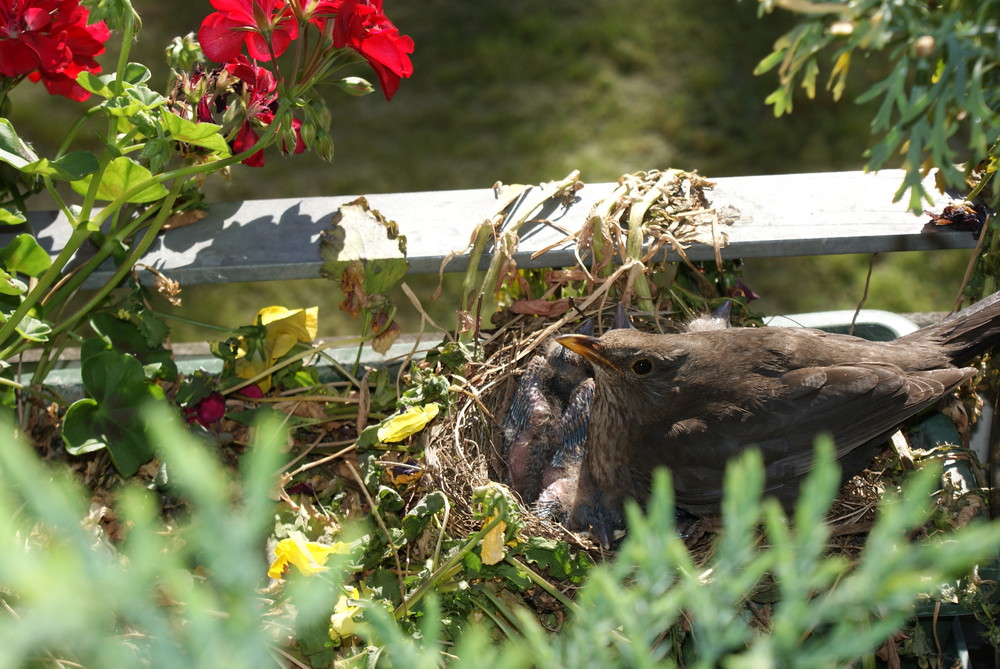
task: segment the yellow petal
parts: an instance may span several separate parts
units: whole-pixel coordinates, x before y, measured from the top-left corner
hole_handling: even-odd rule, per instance
[[[318,335],[318,307],[312,307],[304,309],[290,309],[280,306],[272,306],[261,309],[256,316],[259,322],[265,326],[269,333],[273,330],[280,330],[295,335],[298,341],[312,341]]]
[[[483,563],[487,565],[493,565],[503,560],[505,554],[504,539],[506,528],[506,522],[500,521],[482,538],[481,556]],[[484,523],[484,527],[494,520],[495,516],[489,516]]]
[[[389,419],[378,429],[377,434],[379,441],[389,443],[402,441],[423,429],[439,412],[439,406],[435,403],[430,403],[419,407],[412,407],[405,412]]]
[[[344,554],[349,553],[350,545],[342,542],[336,542],[332,545],[325,545],[314,542],[308,542],[300,532],[292,532],[290,537],[280,541],[275,550],[275,559],[268,571],[268,577],[273,578],[280,578],[289,564],[296,566],[302,573],[311,574],[326,571],[325,565],[331,553]]]
[[[237,358],[235,362],[235,370],[236,374],[239,378],[248,379],[255,377],[271,365],[262,360],[248,360],[245,358]],[[270,389],[270,375],[256,382],[262,393],[267,393]]]
[[[341,595],[334,609],[334,613],[331,616],[331,621],[329,634],[331,638],[335,640],[355,634],[358,626],[352,616],[361,609],[358,605],[349,603],[351,599],[355,600],[359,598],[360,594],[356,587],[351,589],[349,595]]]
[[[288,353],[298,341],[309,342],[316,338],[318,330],[318,307],[291,310],[280,306],[271,306],[259,311],[257,317],[260,323],[265,326],[266,332],[264,344],[264,352],[271,363]]]

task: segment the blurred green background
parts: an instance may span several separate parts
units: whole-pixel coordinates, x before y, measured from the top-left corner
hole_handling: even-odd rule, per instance
[[[776,120],[763,101],[776,84],[773,74],[755,78],[751,71],[777,37],[794,25],[794,16],[780,12],[757,19],[757,3],[750,0],[595,0],[591,2],[507,0],[384,0],[386,15],[415,40],[414,73],[389,104],[379,91],[360,100],[330,89],[337,157],[329,164],[310,154],[286,158],[270,153],[264,168],[234,167],[231,183],[215,178],[208,186],[210,200],[412,191],[490,187],[495,181],[530,183],[552,180],[578,168],[586,182],[615,181],[622,173],[675,166],[713,177],[861,169],[874,108],[851,102],[872,81],[879,80],[889,65],[876,59],[854,65],[852,83],[842,102],[834,103],[824,91],[815,100],[799,99],[794,114]],[[855,307],[862,294],[869,257],[839,256],[747,261],[744,280],[763,298],[754,306],[765,314]],[[251,322],[257,310],[266,305],[321,306],[321,332],[347,334],[357,330],[337,309],[338,290],[326,281],[304,281],[185,287],[180,315],[229,327]],[[877,260],[866,307],[898,311],[949,310],[971,251],[887,254]],[[144,22],[133,57],[154,68],[154,84],[168,81],[162,53],[170,37],[195,30],[211,8],[206,0],[171,3],[133,0]],[[71,103],[56,105],[40,86],[24,84],[14,93],[13,123],[41,149],[56,143],[80,109]],[[454,307],[446,297],[429,304],[436,277],[408,277],[408,281],[435,317],[449,324]],[[175,341],[219,336],[180,323],[174,330]],[[404,330],[418,323],[403,304]]]

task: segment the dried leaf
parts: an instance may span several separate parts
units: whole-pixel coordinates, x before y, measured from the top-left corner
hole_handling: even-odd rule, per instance
[[[540,298],[532,300],[518,300],[511,304],[510,311],[517,314],[528,314],[541,317],[556,318],[561,316],[568,311],[570,307],[569,299],[549,300]]]

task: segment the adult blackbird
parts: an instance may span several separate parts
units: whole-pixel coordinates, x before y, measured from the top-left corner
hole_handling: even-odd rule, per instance
[[[511,404],[502,421],[502,451],[507,467],[507,480],[525,503],[541,516],[557,518],[566,516],[574,496],[577,477],[587,438],[588,423],[594,391],[593,369],[587,359],[550,340],[542,348],[542,352],[530,360],[516,388]],[[689,331],[728,328],[731,306],[728,299],[721,307],[688,323],[686,327]],[[622,304],[617,304],[611,329],[633,328]],[[594,335],[594,321],[589,319],[576,330],[577,334]]]
[[[802,328],[737,328],[675,334],[649,334],[634,330],[610,330],[600,338],[579,334],[561,335],[556,341],[593,363],[596,387],[590,418],[586,449],[569,521],[570,528],[591,531],[605,546],[624,525],[622,506],[627,497],[646,502],[654,467],[667,465],[672,473],[677,507],[697,515],[716,512],[722,497],[723,474],[728,460],[748,446],[757,445],[765,459],[766,491],[787,505],[794,501],[801,481],[810,469],[815,436],[825,432],[833,437],[845,479],[863,469],[901,422],[933,404],[976,372],[962,366],[1000,340],[1000,296],[999,292],[938,323],[887,343]]]

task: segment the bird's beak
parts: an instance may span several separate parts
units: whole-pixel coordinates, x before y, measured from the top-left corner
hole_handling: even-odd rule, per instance
[[[599,339],[591,336],[580,334],[567,334],[554,338],[558,343],[595,364],[599,364],[608,368],[615,369],[614,365],[605,355]]]

